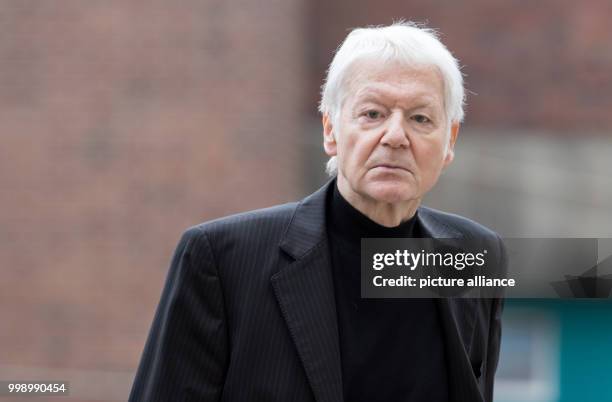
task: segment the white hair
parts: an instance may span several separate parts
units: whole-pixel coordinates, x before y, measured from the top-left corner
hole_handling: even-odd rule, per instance
[[[341,108],[345,99],[350,76],[350,67],[360,60],[375,60],[384,63],[398,62],[409,67],[427,67],[432,66],[438,69],[442,76],[444,85],[444,99],[446,115],[449,123],[457,123],[463,121],[465,93],[463,85],[463,79],[458,62],[439,39],[436,31],[413,22],[398,21],[388,26],[379,26],[353,29],[337,50],[329,67],[322,91],[319,111],[329,116],[333,125],[338,123]],[[326,166],[326,171],[331,177],[337,173],[337,161],[335,156],[329,159]],[[447,137],[450,137],[450,125]]]

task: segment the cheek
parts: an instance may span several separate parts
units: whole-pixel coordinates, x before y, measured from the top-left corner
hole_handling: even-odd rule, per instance
[[[442,167],[445,153],[444,144],[434,143],[429,144],[425,143],[420,145],[420,147],[414,149],[415,158],[421,174],[424,177],[432,178],[437,176]]]
[[[341,158],[346,166],[349,166],[353,169],[358,169],[363,166],[364,166],[376,145],[377,143],[363,133],[357,133],[355,134],[349,134],[344,137],[344,140],[340,147]]]

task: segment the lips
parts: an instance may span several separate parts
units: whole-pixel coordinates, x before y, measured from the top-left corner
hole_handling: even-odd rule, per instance
[[[409,169],[399,165],[391,164],[378,164],[373,167],[375,168],[396,169],[403,170],[410,172],[410,170]]]

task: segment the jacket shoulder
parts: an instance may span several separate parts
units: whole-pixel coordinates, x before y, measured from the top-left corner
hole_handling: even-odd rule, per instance
[[[282,231],[290,222],[298,202],[293,202],[280,205],[235,214],[200,223],[188,228],[186,232],[203,232],[210,237],[216,237],[239,236],[249,233],[254,234],[272,231],[275,232]]]
[[[469,238],[474,237],[500,237],[497,233],[491,229],[473,220],[463,216],[438,210],[423,206],[419,208],[419,214],[425,219],[431,220],[440,225],[460,233],[465,237]]]

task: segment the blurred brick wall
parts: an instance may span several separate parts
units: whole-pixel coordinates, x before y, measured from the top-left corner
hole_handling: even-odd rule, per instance
[[[534,2],[473,0],[456,1],[448,0],[381,0],[374,3],[363,0],[340,0],[332,2],[318,1],[312,34],[317,36],[316,64],[311,75],[310,100],[315,101],[318,97],[316,86],[322,78],[332,53],[346,34],[349,28],[368,25],[385,24],[400,18],[422,22],[441,31],[443,41],[458,58],[463,66],[468,90],[468,101],[466,126],[471,127],[548,129],[560,132],[582,134],[612,129],[612,47],[610,21],[612,17],[612,2],[605,0],[590,0],[586,2],[547,0]]]
[[[172,253],[181,233],[188,226],[226,214],[292,200],[302,194],[302,157],[296,145],[300,141],[304,104],[303,8],[300,1],[248,2],[196,1],[156,1],[0,0],[0,118],[2,125],[0,156],[0,318],[0,375],[9,381],[11,376],[70,376],[75,392],[72,399],[125,400],[132,374],[138,362]],[[121,389],[100,389],[105,380]]]

